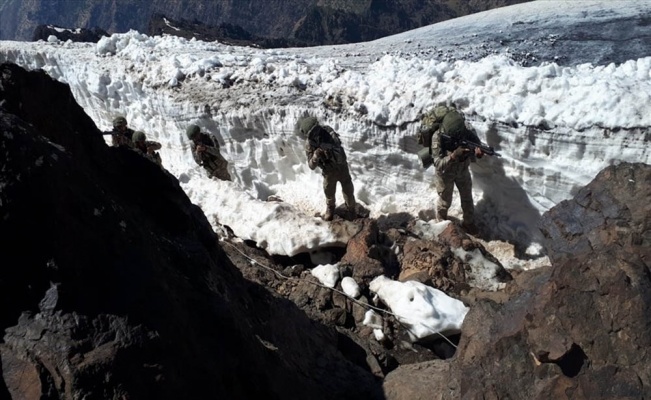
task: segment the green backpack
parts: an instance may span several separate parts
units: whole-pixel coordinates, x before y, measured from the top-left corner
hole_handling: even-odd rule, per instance
[[[441,128],[441,126],[447,114],[453,114],[459,115],[462,119],[463,124],[463,118],[454,108],[445,106],[437,106],[429,111],[422,117],[418,137],[418,143],[427,148],[430,148],[433,134]],[[449,122],[442,125],[452,125]],[[450,112],[454,110],[454,113]],[[452,123],[452,120],[448,121]]]

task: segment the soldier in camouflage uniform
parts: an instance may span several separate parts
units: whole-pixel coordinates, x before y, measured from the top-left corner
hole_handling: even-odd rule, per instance
[[[474,204],[472,196],[472,182],[469,167],[470,163],[483,156],[482,150],[476,147],[473,153],[468,149],[460,146],[456,147],[449,141],[445,140],[440,136],[441,132],[453,138],[472,141],[476,143],[480,142],[475,132],[466,126],[463,115],[451,107],[439,106],[433,112],[437,115],[436,122],[427,128],[434,130],[431,140],[431,153],[435,167],[435,185],[438,196],[436,207],[437,219],[442,220],[448,218],[448,210],[451,204],[454,186],[458,188],[463,214],[463,221],[462,225],[468,233],[475,234],[477,230],[474,219]]]
[[[201,132],[199,126],[193,124],[188,127],[186,131],[187,136],[191,141],[191,149],[193,157],[196,163],[204,167],[211,177],[215,177],[221,180],[231,181],[231,177],[227,169],[228,163],[220,153],[219,145],[216,139],[212,136]]]
[[[317,119],[313,117],[305,117],[299,121],[298,126],[299,131],[306,139],[305,149],[309,168],[313,170],[318,166],[321,170],[323,177],[323,186],[327,207],[323,219],[330,222],[333,218],[335,213],[335,198],[337,183],[341,183],[344,198],[348,213],[348,220],[356,217],[356,202],[354,194],[354,188],[347,161],[346,155],[338,135],[331,127],[319,124]]]
[[[133,143],[132,138],[134,131],[127,127],[127,121],[125,117],[121,116],[118,116],[113,119],[113,129],[111,132],[112,146],[116,147],[123,146],[133,148]]]
[[[141,131],[137,131],[133,134],[132,138],[134,145],[134,150],[138,152],[147,158],[162,166],[162,160],[159,154],[156,150],[158,150],[162,147],[160,143],[155,141],[151,141],[147,140],[145,133]]]

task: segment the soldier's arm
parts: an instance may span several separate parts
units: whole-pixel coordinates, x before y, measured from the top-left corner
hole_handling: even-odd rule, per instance
[[[314,170],[318,165],[318,161],[314,155],[316,148],[309,144],[307,141],[305,147],[308,164],[308,165],[311,170]]]
[[[154,141],[146,141],[145,144],[148,151],[148,152],[152,152],[161,149],[162,145],[158,142]]]
[[[198,165],[202,165],[202,161],[201,156],[197,151],[196,147],[198,147],[193,143],[191,143],[191,151],[193,158]]]
[[[477,158],[482,158],[483,156],[483,152],[480,147],[476,147],[472,153],[471,152],[470,157],[472,162],[476,162]],[[470,132],[469,137],[470,140],[477,144],[480,144],[481,142],[479,138],[474,129],[470,129],[469,132]]]
[[[205,141],[202,143],[205,147],[204,153],[217,157],[221,156],[220,152],[220,148],[218,142],[215,138],[211,136],[207,136]]]
[[[441,141],[441,137],[439,134],[435,134],[432,136],[431,155],[432,153],[433,162],[437,170],[443,171],[446,170],[451,163],[456,162],[451,157],[451,152],[446,151],[443,147]]]
[[[118,146],[121,144],[121,140],[119,132],[118,134],[115,130],[113,132],[112,130],[111,140],[112,146]]]

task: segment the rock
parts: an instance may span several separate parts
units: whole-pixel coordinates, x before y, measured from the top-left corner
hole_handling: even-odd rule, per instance
[[[459,285],[465,287],[465,272],[460,262],[456,260],[449,247],[435,241],[427,241],[419,239],[412,239],[405,243],[403,251],[403,258],[399,280],[403,281],[412,280],[416,280],[445,292],[459,292],[456,288]]]
[[[367,287],[369,282],[376,276],[384,274],[391,276],[397,270],[396,265],[395,256],[388,247],[383,244],[376,220],[365,219],[360,221],[362,225],[362,230],[349,240],[345,253],[341,260],[341,264],[347,264],[353,266],[352,276],[361,287]]]
[[[428,400],[440,400],[457,399],[461,398],[460,393],[460,384],[456,377],[452,372],[450,363],[439,360],[435,360],[417,364],[405,365],[388,374],[384,381],[383,386],[385,394],[387,400],[413,400],[417,399]]]

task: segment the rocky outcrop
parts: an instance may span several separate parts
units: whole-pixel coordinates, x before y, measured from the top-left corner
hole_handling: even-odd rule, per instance
[[[145,33],[151,36],[171,35],[191,39],[193,38],[207,42],[218,41],[225,44],[237,46],[251,46],[261,48],[278,48],[307,46],[308,43],[289,38],[271,38],[263,37],[252,34],[239,26],[228,23],[222,23],[217,26],[206,24],[198,21],[178,20],[156,13],[151,18]]]
[[[52,36],[61,41],[86,42],[96,43],[104,36],[110,36],[107,32],[99,28],[88,29],[84,28],[76,29],[69,29],[48,25],[39,25],[35,30],[31,41],[36,41],[41,40],[48,41]]]
[[[311,320],[293,304],[246,280],[227,257],[201,210],[188,199],[175,178],[156,164],[128,149],[107,147],[97,127],[74,100],[69,88],[41,72],[28,72],[14,65],[4,64],[0,66],[0,187],[0,237],[5,261],[0,264],[0,331],[5,335],[0,343],[0,398],[26,399],[118,398],[141,399],[220,398],[304,398],[325,399],[382,397],[376,376],[352,362],[340,351],[337,330]],[[348,354],[355,354],[355,342],[348,342]]]
[[[472,307],[464,322],[458,350],[452,362],[432,361],[406,370],[401,367],[387,376],[384,386],[388,399],[430,398],[435,392],[441,399],[502,398],[553,399],[599,399],[614,398],[641,399],[651,396],[651,366],[648,351],[651,341],[651,207],[648,200],[651,195],[651,165],[625,163],[606,168],[571,200],[562,202],[543,216],[540,227],[548,241],[546,247],[553,265],[517,275],[508,288],[511,298],[502,304],[487,300],[478,300]],[[413,380],[423,381],[436,374],[437,379],[417,388],[412,385]]]

